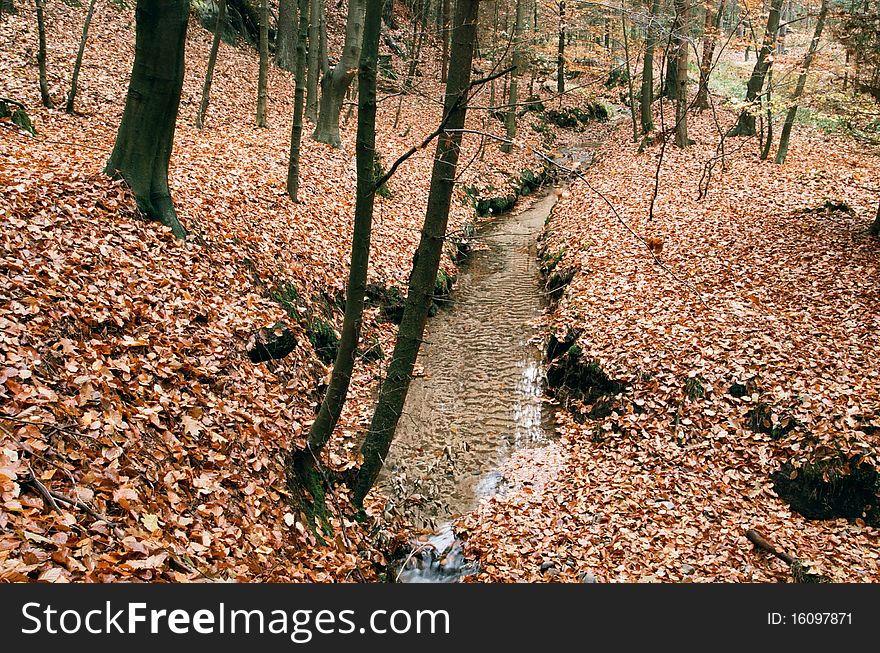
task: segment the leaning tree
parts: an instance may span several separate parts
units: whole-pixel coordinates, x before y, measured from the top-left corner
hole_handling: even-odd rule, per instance
[[[134,193],[138,206],[147,217],[169,226],[177,237],[182,238],[187,234],[178,219],[172,201],[168,184],[168,170],[183,82],[185,41],[189,11],[189,0],[138,0],[136,8],[136,32],[135,55],[123,116],[118,130],[114,148],[105,169],[106,174],[124,179]]]

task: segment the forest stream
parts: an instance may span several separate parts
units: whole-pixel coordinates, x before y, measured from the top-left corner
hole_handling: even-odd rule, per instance
[[[515,450],[545,446],[554,436],[554,410],[544,402],[544,379],[539,322],[546,304],[537,254],[537,239],[558,197],[552,190],[534,200],[526,210],[517,209],[481,224],[474,238],[474,247],[449,298],[450,305],[431,319],[416,368],[424,371],[413,380],[381,483],[396,508],[429,534],[397,571],[398,582],[455,582],[475,570],[462,559],[460,543],[454,537],[450,520],[474,508],[481,498],[503,494],[507,488],[500,467]],[[597,144],[591,143],[563,151],[558,160],[564,166],[588,163]]]

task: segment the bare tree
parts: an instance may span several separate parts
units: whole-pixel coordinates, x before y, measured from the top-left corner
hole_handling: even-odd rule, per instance
[[[85,48],[88,37],[89,27],[95,8],[96,0],[90,0],[89,5],[84,23],[83,30],[76,58],[72,75],[70,91],[68,95],[65,109],[67,113],[73,114],[75,110],[75,97],[77,92],[78,80],[84,55]]]
[[[260,0],[259,27],[259,59],[258,82],[258,91],[256,115],[256,122],[257,126],[262,128],[267,126],[268,69],[269,63],[268,32],[269,13],[268,0]]]
[[[196,119],[196,127],[202,130],[208,107],[213,76],[226,14],[227,0],[219,0],[218,7],[218,12],[215,23],[211,49],[209,55],[206,74],[203,85],[201,99]]]
[[[55,107],[48,90],[47,73],[47,54],[45,25],[43,8],[44,4],[44,0],[35,0],[38,29],[38,52],[37,56],[39,73],[39,85],[42,105],[50,109]]]

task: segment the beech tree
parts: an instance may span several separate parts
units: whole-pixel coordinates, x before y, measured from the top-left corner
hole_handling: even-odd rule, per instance
[[[47,58],[46,35],[43,8],[44,4],[44,0],[35,0],[38,30],[38,51],[37,58],[38,62],[39,86],[42,104],[46,107],[51,109],[55,106],[48,91],[47,72]]]
[[[68,95],[65,109],[67,113],[72,114],[75,110],[75,98],[77,91],[78,79],[80,72],[89,30],[90,24],[95,8],[96,0],[90,0],[84,23],[83,30],[72,75],[70,91]]]
[[[227,0],[219,0],[218,7],[218,12],[214,27],[214,33],[208,61],[206,74],[202,90],[201,100],[196,119],[196,126],[199,130],[203,128],[210,97],[210,90],[212,85],[213,75],[221,39],[226,12],[227,4]]]
[[[361,51],[365,0],[350,0],[346,20],[345,37],[341,59],[333,68],[325,71],[321,80],[321,91],[318,120],[313,136],[314,140],[336,147],[341,145],[339,127],[340,115],[345,95],[357,69]]]
[[[765,78],[771,62],[770,55],[775,47],[775,41],[780,19],[780,10],[783,0],[771,0],[767,23],[761,49],[758,53],[755,65],[747,85],[746,98],[746,104],[740,112],[737,122],[727,135],[732,136],[754,136],[756,132],[756,121],[755,112],[764,86]]]
[[[260,0],[259,27],[259,57],[258,80],[258,92],[256,114],[256,123],[258,127],[267,127],[267,121],[268,70],[269,62],[268,29],[269,14],[268,0]]]
[[[654,129],[652,114],[653,88],[653,71],[654,53],[657,41],[657,28],[656,24],[660,11],[660,0],[651,0],[649,23],[646,30],[646,43],[643,64],[640,105],[640,121],[643,134],[647,134]]]
[[[677,51],[675,56],[676,60],[676,109],[675,142],[678,147],[683,148],[688,147],[687,113],[688,109],[687,92],[689,53],[689,42],[687,36],[687,32],[689,24],[689,0],[675,0],[677,20],[680,32],[676,39]]]
[[[696,108],[701,110],[709,108],[709,94],[708,83],[718,37],[725,4],[725,0],[718,0],[718,8],[714,16],[714,18],[707,5],[704,29],[702,55],[700,65],[700,72],[698,92],[694,104]]]
[[[275,42],[276,46],[275,55],[276,66],[284,70],[293,71],[296,63],[297,29],[297,0],[279,0]]]
[[[318,114],[318,89],[319,77],[321,70],[327,67],[321,58],[325,53],[326,49],[323,45],[326,41],[323,0],[310,0],[309,14],[311,18],[309,26],[308,37],[309,44],[307,54],[306,106],[305,115],[313,124],[317,124]]]
[[[310,0],[298,0],[298,11],[299,15],[296,51],[295,80],[294,108],[292,126],[290,151],[287,182],[287,190],[290,197],[294,202],[298,202],[299,174],[300,147],[303,124],[304,103],[306,79],[305,71],[306,65],[306,46],[308,37]]]
[[[444,106],[444,124],[437,143],[430,184],[427,210],[410,276],[404,310],[394,349],[366,437],[361,448],[363,462],[353,483],[354,501],[360,506],[377,479],[388,453],[402,410],[423,336],[444,243],[462,136],[467,110],[467,93],[471,86],[471,75],[477,24],[479,0],[457,0],[453,25],[451,55]]]
[[[516,134],[516,120],[518,97],[518,81],[524,65],[523,40],[522,32],[524,31],[526,14],[525,0],[516,0],[515,19],[513,42],[513,52],[512,63],[513,69],[510,74],[510,82],[508,88],[508,104],[505,116],[505,124],[507,141],[502,144],[501,149],[505,152],[510,152],[512,148],[512,141]]]
[[[136,7],[136,31],[135,54],[123,115],[117,134],[114,148],[105,169],[106,174],[124,179],[134,193],[139,208],[149,218],[169,226],[177,237],[182,238],[187,234],[176,216],[168,185],[168,170],[184,76],[184,51],[189,9],[189,0],[138,0]]]
[[[561,95],[565,92],[565,55],[566,33],[567,28],[566,19],[566,4],[565,0],[558,0],[557,5],[559,22],[558,27],[557,58],[557,93]]]
[[[783,127],[775,160],[775,164],[783,164],[787,156],[791,132],[798,110],[798,102],[804,91],[806,84],[808,72],[821,38],[828,12],[828,0],[822,0],[821,6],[812,40],[804,57],[796,86],[791,98],[792,105],[789,107]]]

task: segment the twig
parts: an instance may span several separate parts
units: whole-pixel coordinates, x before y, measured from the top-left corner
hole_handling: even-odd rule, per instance
[[[395,583],[398,582],[401,575],[406,568],[406,564],[407,565],[414,555],[428,548],[434,549],[435,551],[437,550],[435,546],[429,542],[420,545],[420,546],[412,550],[409,555],[401,566],[395,579]]]
[[[56,512],[61,512],[61,510],[57,504],[51,493],[42,482],[38,480],[29,464],[28,466],[29,477],[26,479],[25,483],[34,487],[48,505]]]

